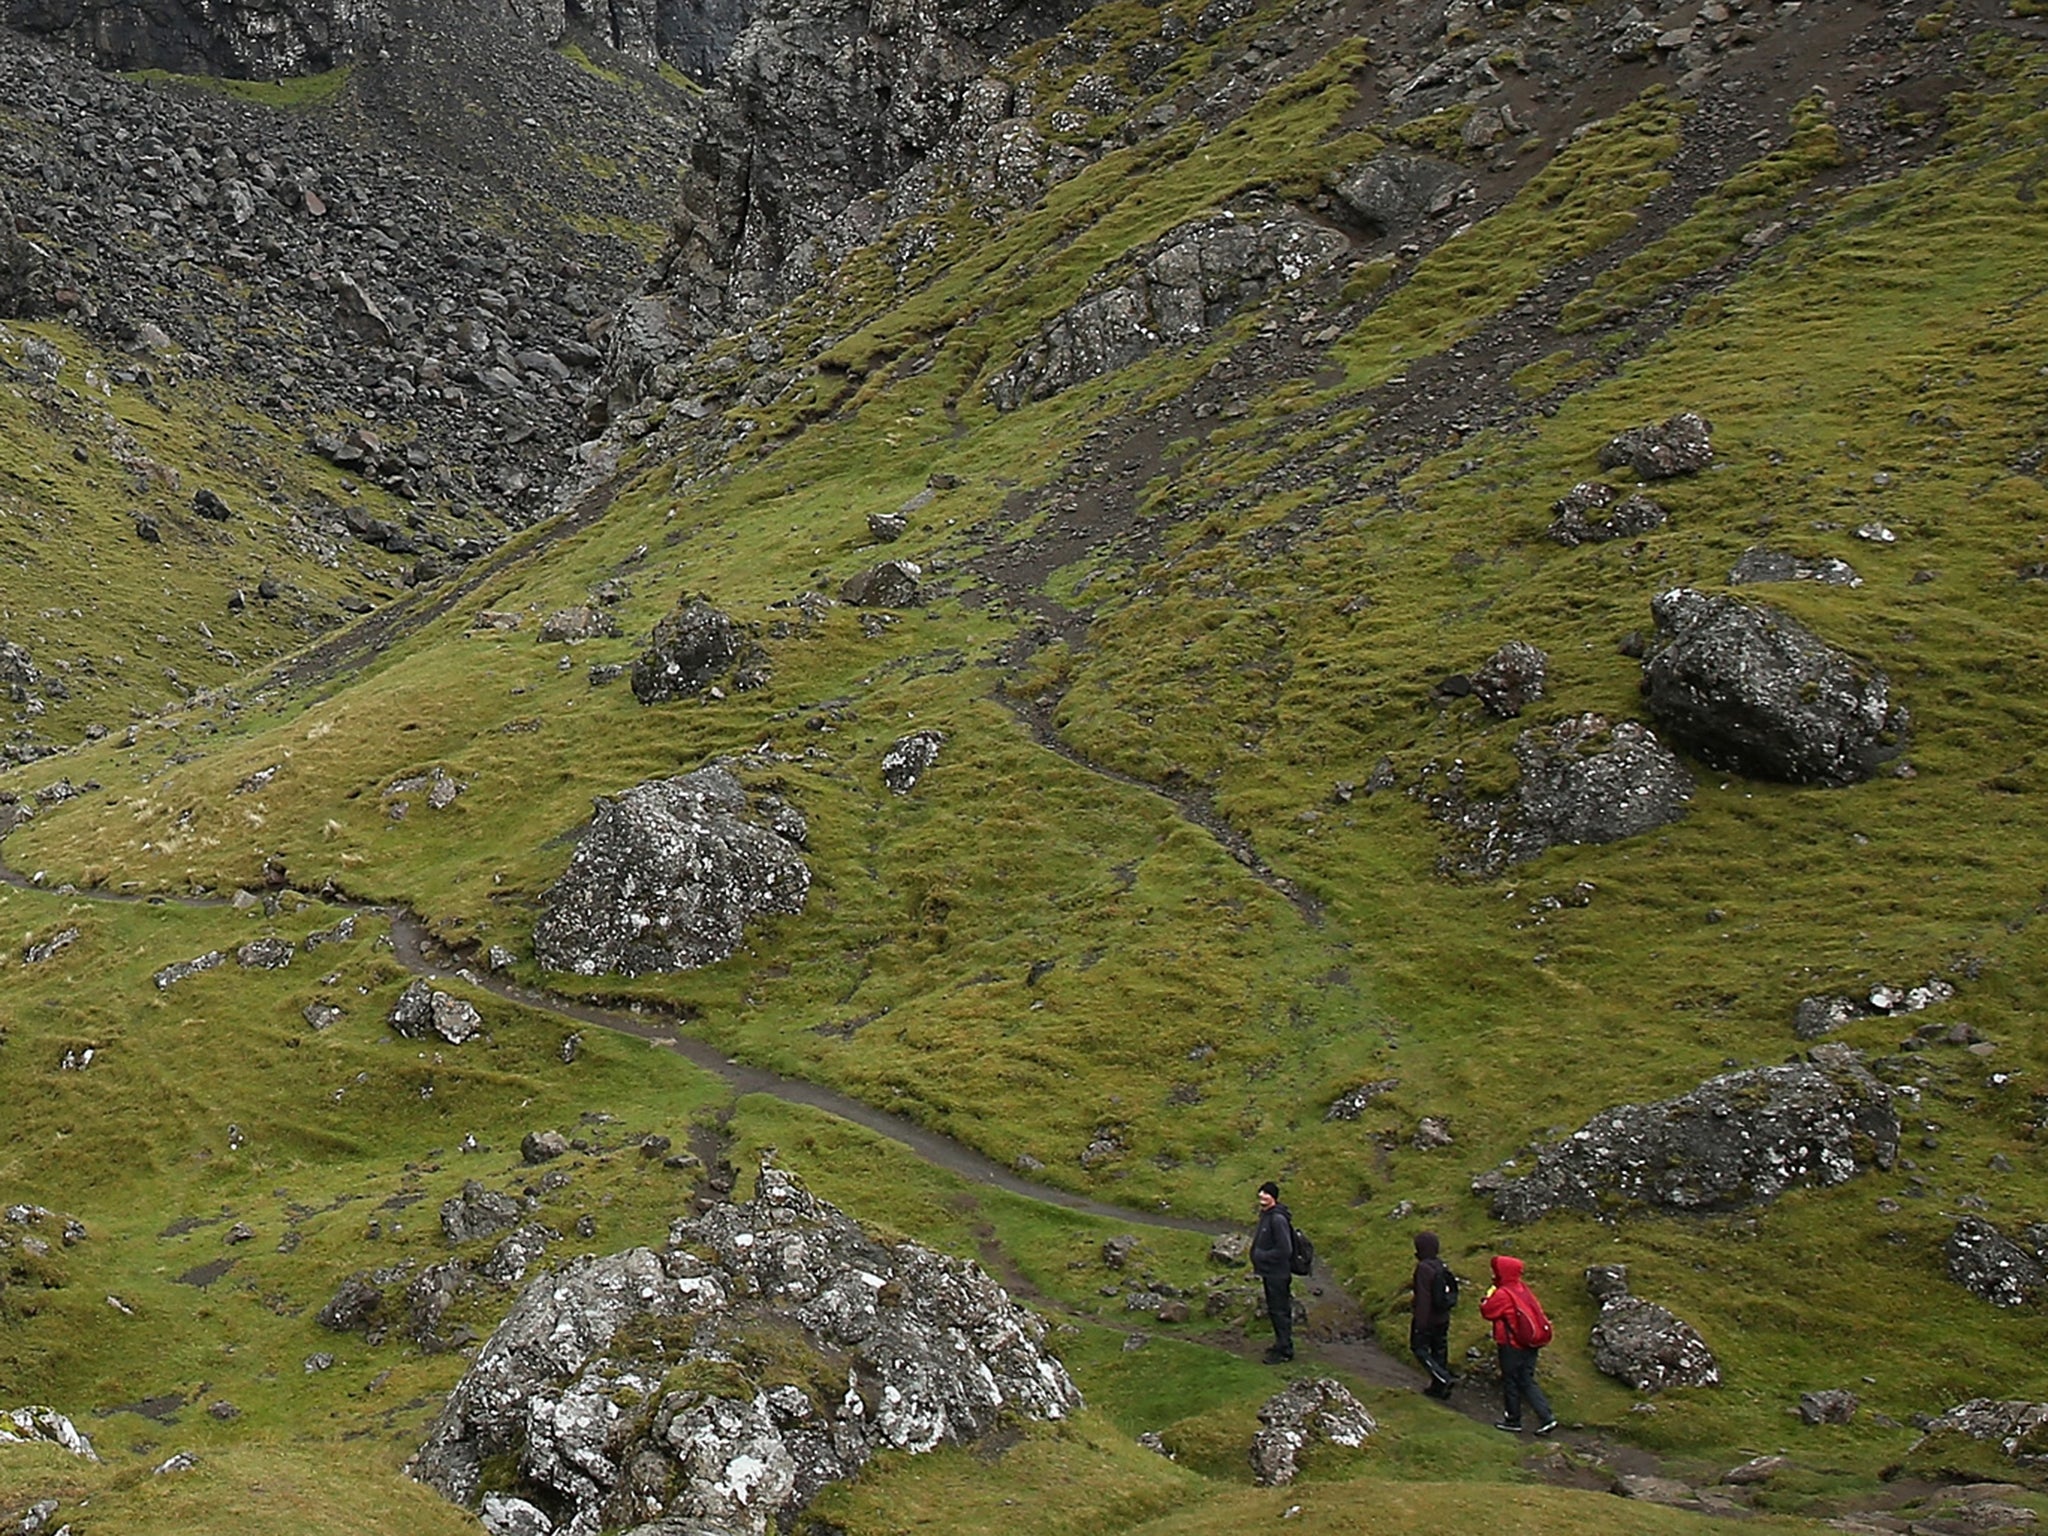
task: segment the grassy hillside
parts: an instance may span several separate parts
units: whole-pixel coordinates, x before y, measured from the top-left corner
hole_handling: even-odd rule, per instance
[[[1653,1468],[1702,1483],[1761,1451],[1795,1464],[1756,1501],[1785,1523],[1865,1507],[1941,1512],[1941,1473],[2038,1484],[2003,1458],[1912,1457],[1915,1419],[1975,1396],[2041,1399],[2042,1310],[1992,1308],[1947,1279],[1942,1243],[1967,1212],[2013,1233],[2045,1216],[2041,790],[2048,346],[2036,185],[2048,106],[2048,43],[1985,12],[1959,41],[1944,10],[1907,31],[1950,63],[1894,159],[1857,149],[1847,106],[1792,88],[1721,175],[1699,170],[1711,103],[1658,82],[1543,140],[1456,233],[1410,255],[1373,247],[1207,335],[1009,413],[983,390],[1043,324],[1165,232],[1213,209],[1316,201],[1387,144],[1462,149],[1455,122],[1399,118],[1381,98],[1365,14],[1219,129],[1184,117],[1101,154],[1009,218],[935,210],[769,328],[798,376],[644,421],[602,518],[534,532],[448,606],[423,605],[345,676],[301,658],[284,687],[239,686],[298,636],[223,605],[253,557],[205,526],[162,548],[110,536],[131,496],[98,467],[124,441],[257,505],[261,474],[318,475],[195,409],[92,386],[90,349],[56,323],[0,331],[10,370],[45,343],[66,359],[40,408],[16,386],[0,461],[9,639],[78,659],[66,708],[110,726],[104,738],[0,778],[36,809],[0,849],[37,887],[0,890],[1,1197],[77,1216],[89,1238],[0,1272],[0,1402],[51,1401],[95,1437],[106,1465],[0,1454],[0,1512],[52,1491],[85,1530],[184,1530],[230,1501],[254,1529],[465,1529],[396,1474],[463,1359],[323,1331],[313,1315],[347,1274],[444,1258],[435,1212],[468,1179],[534,1190],[565,1254],[656,1239],[697,1190],[637,1142],[719,1138],[736,1168],[770,1145],[823,1196],[886,1228],[980,1257],[1048,1314],[1091,1412],[1010,1447],[883,1463],[816,1509],[836,1530],[1223,1531],[1288,1514],[1306,1531],[1490,1523],[1543,1532],[1684,1529],[1701,1517],[1608,1497],[1616,1473]],[[1253,1489],[1243,1453],[1273,1374],[1246,1362],[1247,1314],[1168,1325],[1125,1314],[1100,1244],[1127,1226],[976,1186],[827,1115],[728,1090],[671,1053],[571,1020],[469,987],[488,1037],[435,1052],[385,1025],[405,977],[381,917],[273,972],[236,964],[237,945],[330,930],[347,901],[405,905],[459,953],[504,945],[521,984],[645,1009],[747,1063],[831,1086],[1067,1189],[1146,1211],[1240,1219],[1257,1180],[1277,1176],[1332,1273],[1402,1357],[1411,1234],[1432,1225],[1463,1273],[1517,1251],[1559,1323],[1543,1369],[1570,1437],[1534,1453],[1331,1350],[1386,1430],[1293,1489]],[[1476,790],[1506,790],[1518,731],[1581,710],[1639,719],[1638,665],[1621,647],[1665,587],[1726,588],[1733,561],[1761,543],[1854,565],[1861,585],[1746,588],[1887,673],[1914,720],[1905,772],[1847,789],[1792,788],[1703,769],[1686,818],[1652,836],[1551,852],[1490,880],[1439,872],[1458,844],[1415,793],[1457,761]],[[1900,1167],[1734,1214],[1495,1224],[1470,1180],[1596,1113],[1792,1055],[1799,998],[1943,977],[1958,994],[1926,1017],[1861,1019],[1839,1033],[1909,1094]],[[531,925],[597,795],[741,755],[809,820],[811,899],[717,967],[583,988],[532,963]],[[1715,467],[1657,488],[1672,521],[1641,540],[1564,549],[1543,528],[1612,434],[1687,409],[1714,423]],[[1724,1385],[1642,1401],[1591,1366],[1584,1266],[1614,1262],[1716,1348]],[[701,593],[756,631],[774,666],[766,688],[651,708],[592,669],[630,663],[679,596]],[[1549,653],[1549,694],[1518,722],[1434,689],[1512,639]],[[885,623],[846,604],[798,614],[886,553],[923,563],[930,601]],[[621,580],[620,639],[541,644],[539,618]],[[921,725],[947,733],[939,763],[908,797],[881,784],[882,753]],[[1144,1229],[1150,1267],[1195,1290],[1211,1275],[1204,1235]],[[566,1185],[542,1190],[517,1145],[545,1126],[581,1139]],[[1158,23],[1112,6],[1082,28],[1115,72]],[[1226,58],[1278,12],[1153,79],[1129,120]],[[1854,1423],[1808,1428],[1790,1410],[1822,1387],[1858,1393]],[[1056,48],[1013,62],[1052,103],[1070,82]],[[1981,1045],[1900,1046],[1926,1021],[1973,1026]],[[1354,1121],[1324,1118],[1340,1093],[1396,1078]],[[113,596],[162,586],[162,636]],[[463,787],[443,810],[406,784],[439,768]],[[159,989],[155,972],[217,949],[226,964]],[[911,529],[885,551],[865,518],[902,508]],[[386,579],[344,564],[321,597]],[[1446,1121],[1450,1145],[1418,1148],[1421,1117]],[[1453,1356],[1483,1337],[1462,1309]]]

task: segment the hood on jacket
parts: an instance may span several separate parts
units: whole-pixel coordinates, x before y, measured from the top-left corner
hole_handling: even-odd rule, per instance
[[[1495,1285],[1506,1285],[1521,1281],[1524,1270],[1524,1263],[1520,1258],[1510,1255],[1495,1255],[1490,1262]]]
[[[1439,1255],[1440,1243],[1438,1235],[1431,1231],[1421,1231],[1416,1234],[1413,1241],[1415,1253],[1418,1260],[1435,1259]]]

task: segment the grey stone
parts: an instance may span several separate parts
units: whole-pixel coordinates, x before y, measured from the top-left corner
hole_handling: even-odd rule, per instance
[[[171,964],[154,973],[153,981],[158,991],[162,991],[179,982],[224,964],[227,957],[223,951],[211,951],[192,960]]]
[[[1843,1389],[1824,1389],[1800,1394],[1798,1412],[1803,1422],[1809,1425],[1834,1424],[1846,1424],[1852,1421],[1861,1406],[1857,1394]]]
[[[1588,1338],[1594,1367],[1647,1395],[1672,1386],[1719,1386],[1718,1362],[1697,1331],[1663,1307],[1630,1294],[1625,1265],[1594,1265],[1586,1271],[1588,1287],[1601,1309]]]
[[[352,1332],[368,1327],[381,1316],[384,1299],[382,1288],[373,1281],[367,1272],[358,1272],[344,1280],[330,1299],[316,1314],[316,1320],[322,1326],[336,1332]]]
[[[1757,584],[1809,581],[1825,585],[1856,587],[1862,584],[1862,578],[1845,562],[1833,557],[1803,558],[1785,552],[1758,546],[1745,551],[1730,570],[1728,581],[1730,585]]]
[[[1651,713],[1675,741],[1715,766],[1791,783],[1843,786],[1867,779],[1902,747],[1908,717],[1890,702],[1886,674],[1826,644],[1791,617],[1776,610],[1680,588],[1660,594],[1651,605],[1659,634],[1642,665],[1642,690]]]
[[[919,606],[923,600],[922,568],[913,561],[896,559],[881,562],[849,580],[842,591],[843,600],[855,606],[869,608],[903,608]]]
[[[1472,691],[1489,712],[1500,718],[1513,718],[1544,694],[1548,658],[1542,650],[1525,642],[1511,641],[1501,647],[1470,674]]]
[[[1602,450],[1598,459],[1602,468],[1628,467],[1641,480],[1657,480],[1695,473],[1708,467],[1713,458],[1710,424],[1695,412],[1680,412],[1660,424],[1635,427],[1616,435]]]
[[[1570,1136],[1536,1149],[1533,1170],[1517,1175],[1500,1168],[1474,1181],[1474,1191],[1491,1194],[1494,1215],[1510,1221],[1531,1221],[1554,1209],[1576,1209],[1607,1218],[1625,1205],[1675,1211],[1729,1210],[1769,1201],[1788,1188],[1835,1186],[1869,1167],[1891,1168],[1897,1154],[1901,1126],[1889,1093],[1854,1054],[1839,1046],[1817,1046],[1803,1062],[1731,1073],[1708,1080],[1684,1096],[1643,1105],[1624,1105],[1604,1111]]]
[[[906,795],[937,761],[940,749],[946,738],[943,732],[927,728],[912,732],[895,741],[883,756],[880,772],[884,783],[895,794]]]
[[[95,1462],[99,1459],[88,1437],[78,1430],[67,1416],[46,1405],[30,1405],[0,1411],[0,1444],[48,1444],[57,1446],[82,1459]]]
[[[1453,194],[1470,185],[1469,174],[1456,165],[1409,155],[1389,153],[1345,173],[1334,192],[1340,216],[1375,239],[1405,236],[1423,221],[1447,194]]]
[[[1617,500],[1614,489],[1598,481],[1578,483],[1553,505],[1555,515],[1546,532],[1553,541],[1568,547],[1639,537],[1667,523],[1669,514],[1664,505],[1639,492]]]
[[[1356,1449],[1377,1432],[1378,1425],[1366,1408],[1338,1381],[1325,1377],[1296,1380],[1267,1400],[1257,1412],[1262,1427],[1253,1440],[1249,1455],[1256,1482],[1267,1487],[1291,1483],[1299,1473],[1301,1457],[1318,1442]]]
[[[592,819],[562,877],[542,896],[543,914],[534,932],[535,957],[544,968],[588,976],[613,972],[627,976],[692,969],[724,959],[738,949],[749,923],[760,916],[802,912],[811,874],[792,839],[760,824],[764,807],[750,807],[747,791],[729,767],[712,765],[674,779],[649,781],[596,803]]]
[[[1974,1295],[2004,1309],[2029,1305],[2048,1288],[2048,1270],[2037,1255],[2004,1235],[1989,1222],[1977,1216],[1967,1216],[1958,1221],[1943,1246],[1949,1278]]]
[[[523,1137],[521,1145],[522,1160],[529,1165],[536,1165],[565,1155],[570,1149],[569,1141],[561,1132],[552,1129],[529,1132]]]
[[[459,1244],[494,1235],[516,1226],[523,1219],[524,1209],[520,1202],[511,1196],[489,1189],[476,1180],[467,1180],[459,1195],[444,1202],[440,1214],[442,1230],[448,1241]]]
[[[610,638],[619,634],[618,622],[606,608],[586,604],[556,610],[543,617],[535,641],[548,644],[577,643],[593,639]]]
[[[2048,1402],[2013,1399],[1975,1398],[1956,1405],[1926,1423],[1927,1434],[1914,1450],[1934,1435],[1953,1434],[1996,1444],[2000,1452],[2020,1465],[2037,1470],[2048,1470],[2048,1457],[2036,1449],[2048,1427]]]
[[[240,946],[236,953],[237,964],[245,968],[271,970],[288,967],[296,953],[294,944],[274,936],[266,936]]]
[[[435,988],[423,978],[417,978],[408,984],[393,1007],[389,1021],[399,1034],[416,1039],[437,1036],[450,1044],[462,1044],[475,1036],[482,1028],[481,1015],[473,1005]]]
[[[643,705],[669,702],[702,694],[732,674],[748,643],[745,634],[729,617],[701,597],[681,601],[676,609],[657,623],[650,636],[648,648],[633,664],[631,678],[633,694]]]

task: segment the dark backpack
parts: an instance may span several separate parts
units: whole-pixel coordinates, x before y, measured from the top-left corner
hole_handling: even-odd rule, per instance
[[[1314,1250],[1312,1242],[1291,1220],[1289,1224],[1292,1241],[1292,1249],[1290,1257],[1290,1272],[1295,1275],[1305,1276],[1311,1274],[1314,1263]]]
[[[1460,1281],[1440,1259],[1436,1265],[1429,1284],[1429,1298],[1432,1311],[1439,1316],[1449,1313],[1457,1304],[1460,1292]]]

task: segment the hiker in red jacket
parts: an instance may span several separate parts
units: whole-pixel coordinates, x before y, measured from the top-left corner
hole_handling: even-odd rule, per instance
[[[1556,1429],[1557,1421],[1534,1377],[1538,1353],[1551,1339],[1552,1327],[1535,1295],[1523,1281],[1524,1262],[1515,1256],[1496,1255],[1491,1262],[1494,1283],[1480,1303],[1481,1316],[1493,1324],[1503,1391],[1503,1416],[1494,1427],[1511,1433],[1523,1430],[1522,1410],[1525,1400],[1538,1416],[1534,1432],[1543,1436]]]

